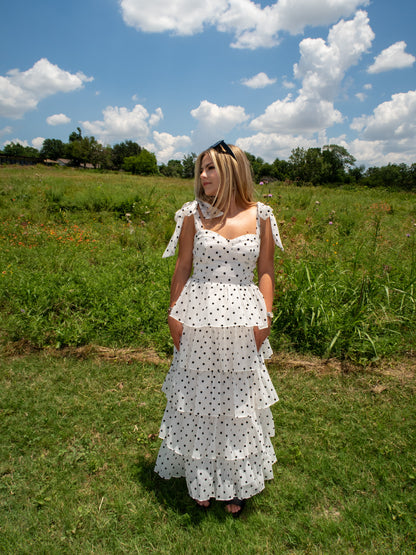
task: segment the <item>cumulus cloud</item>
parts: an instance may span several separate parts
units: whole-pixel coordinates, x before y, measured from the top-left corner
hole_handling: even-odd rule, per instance
[[[59,92],[63,92],[67,93],[82,88],[86,82],[93,80],[93,77],[87,77],[81,72],[74,74],[68,72],[51,63],[46,58],[42,58],[33,65],[33,67],[23,72],[17,69],[10,70],[5,76],[0,76],[0,116],[12,118],[20,118],[27,112],[35,109],[40,101],[45,98]]]
[[[274,133],[265,133],[261,132],[250,137],[237,139],[236,143],[242,150],[256,153],[269,163],[273,162],[276,158],[283,159],[287,159],[290,155],[292,150],[297,147],[311,148],[319,146],[316,140],[306,138],[300,135],[290,135]]]
[[[371,115],[367,116],[362,116],[354,119],[350,127],[354,130],[360,132],[363,139],[376,140],[392,139],[396,140],[411,139],[416,140],[416,89],[405,93],[399,93],[392,95],[391,100],[384,102],[377,106]]]
[[[242,84],[250,88],[255,89],[264,88],[277,82],[277,78],[269,78],[267,74],[263,72],[261,72],[256,75],[250,78],[242,80]]]
[[[128,139],[136,141],[140,144],[147,142],[151,126],[160,121],[163,116],[162,110],[158,108],[155,113],[150,116],[147,110],[141,104],[136,104],[132,110],[125,107],[109,106],[103,110],[103,120],[89,121],[82,121],[81,123],[87,132],[95,137],[101,142],[106,144],[114,142],[118,140],[124,140]]]
[[[119,0],[123,19],[127,25],[146,32],[169,32],[180,35],[192,35],[202,32],[207,26],[214,26],[219,31],[234,34],[233,47],[252,49],[275,46],[278,42],[280,31],[288,31],[293,34],[301,33],[309,25],[319,26],[334,23],[341,17],[348,17],[360,6],[367,6],[370,0],[280,0],[262,8],[260,4],[250,0],[182,0],[153,0],[150,4],[145,0]]]
[[[230,105],[226,106],[219,106],[204,99],[196,109],[191,110],[191,114],[197,121],[197,127],[192,133],[192,140],[193,148],[198,151],[217,140],[225,136],[237,126],[246,122],[249,118],[243,107]]]
[[[162,120],[164,116],[163,115],[162,109],[160,107],[156,109],[155,113],[150,116],[149,121],[149,125],[153,127],[157,125]]]
[[[154,130],[153,134],[153,138],[155,145],[154,149],[159,163],[167,163],[170,159],[180,160],[188,153],[191,147],[191,139],[187,136],[174,136],[166,132],[160,133]]]
[[[389,163],[402,163],[413,164],[415,159],[416,129],[416,90],[412,90],[405,93],[392,94],[391,100],[382,103],[376,107],[371,115],[364,115],[354,119],[350,127],[359,133],[359,137],[349,144],[349,150],[359,161],[372,165],[385,165]]]
[[[54,126],[66,124],[70,122],[71,120],[69,117],[62,113],[58,114],[55,114],[51,116],[47,117],[46,121],[49,125]]]
[[[26,147],[30,146],[27,140],[22,140],[18,138],[13,138],[15,139],[8,140],[3,143],[4,146],[14,143],[15,144],[19,144],[25,147]]]
[[[374,34],[369,25],[367,14],[362,11],[358,11],[353,20],[347,21],[342,20],[330,29],[327,41],[321,38],[312,39],[308,37],[300,42],[300,51],[301,57],[299,63],[294,66],[295,77],[302,80],[302,86],[296,99],[290,94],[283,100],[277,100],[267,107],[264,114],[254,119],[250,124],[251,128],[261,132],[311,135],[344,120],[341,112],[334,107],[334,101],[338,93],[340,84],[346,72],[350,67],[358,62],[362,54],[370,47]]]
[[[170,32],[180,35],[192,35],[202,31],[205,24],[209,24],[214,21],[216,15],[219,10],[222,12],[227,3],[223,0],[210,0],[210,2],[199,0],[177,0],[173,2],[170,0],[153,0],[150,3],[146,0],[120,0],[120,4],[123,18],[126,24],[142,31],[149,32]]]
[[[198,108],[192,110],[191,115],[197,120],[200,127],[209,134],[215,133],[218,134],[226,134],[236,126],[246,121],[248,117],[243,107],[230,105],[228,106],[219,106],[206,100],[202,100]]]
[[[416,60],[415,56],[405,52],[407,45],[405,41],[399,41],[382,51],[378,56],[374,58],[374,63],[368,68],[367,72],[373,74],[388,71],[394,69],[400,69],[412,66]]]
[[[32,146],[38,150],[42,150],[41,149],[45,140],[45,138],[41,137],[37,137],[32,140]]]

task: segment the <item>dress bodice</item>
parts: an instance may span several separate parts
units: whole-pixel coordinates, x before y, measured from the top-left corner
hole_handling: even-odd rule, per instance
[[[247,284],[253,282],[253,273],[259,254],[260,247],[259,232],[259,224],[257,220],[256,234],[245,234],[232,239],[228,239],[217,232],[204,228],[197,210],[195,214],[195,222],[196,232],[194,240],[193,257],[193,279],[201,281],[205,280],[220,283]]]
[[[175,215],[176,229],[163,256],[173,256],[178,241],[184,217],[194,215],[195,231],[193,251],[193,271],[170,314],[185,325],[192,327],[200,327],[204,326],[215,327],[243,326],[250,327],[257,326],[263,328],[268,326],[266,307],[263,296],[253,281],[253,276],[260,250],[260,219],[270,218],[274,242],[282,248],[276,222],[271,208],[260,203],[257,204],[257,221],[255,234],[248,233],[229,240],[216,232],[204,228],[198,211],[198,203],[186,203]],[[200,204],[202,214],[206,219],[206,213]]]

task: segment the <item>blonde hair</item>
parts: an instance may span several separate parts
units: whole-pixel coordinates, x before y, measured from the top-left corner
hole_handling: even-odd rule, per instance
[[[195,183],[194,187],[196,199],[206,202],[212,205],[215,211],[216,208],[226,214],[231,204],[233,197],[237,203],[245,207],[250,206],[254,203],[254,186],[251,166],[244,152],[238,147],[234,145],[228,145],[236,158],[225,152],[220,152],[214,148],[210,148],[202,152],[198,157],[195,164]],[[201,168],[203,157],[208,154],[211,158],[220,178],[220,187],[214,198],[206,195],[202,186],[200,178]]]

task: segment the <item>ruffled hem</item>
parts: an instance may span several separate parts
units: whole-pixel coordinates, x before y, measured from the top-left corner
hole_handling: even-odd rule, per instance
[[[274,425],[270,409],[259,410],[256,416],[243,418],[234,418],[224,415],[217,418],[178,412],[173,405],[168,404],[162,421],[159,437],[163,439],[167,447],[171,450],[187,459],[195,459],[208,460],[215,459],[231,461],[246,459],[256,454],[260,455],[266,450],[272,449],[270,438],[274,436]]]
[[[245,285],[197,280],[190,278],[187,282],[178,299],[171,311],[171,316],[185,325],[191,327],[225,327],[240,326],[266,328],[268,325],[267,310],[263,296],[257,286],[252,283]]]
[[[189,493],[192,498],[200,500],[206,500],[211,498],[226,501],[236,497],[243,499],[249,498],[261,492],[264,488],[264,481],[273,479],[273,472],[272,465],[277,461],[272,446],[265,447],[263,453],[253,455],[242,460],[229,461],[224,459],[208,460],[188,459],[170,450],[163,441],[156,463],[155,470],[163,479],[185,477]]]

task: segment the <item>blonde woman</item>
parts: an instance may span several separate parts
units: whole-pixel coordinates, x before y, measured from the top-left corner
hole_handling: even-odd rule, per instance
[[[189,493],[201,508],[209,508],[213,499],[224,501],[226,511],[236,517],[240,516],[246,500],[263,490],[265,481],[273,477],[272,466],[276,459],[270,439],[275,433],[270,407],[278,398],[263,361],[271,356],[269,340],[274,292],[274,256],[275,244],[283,249],[277,225],[271,208],[261,203],[255,203],[251,169],[247,157],[238,147],[220,141],[197,156],[195,172],[195,200],[184,205],[175,215],[176,228],[163,256],[172,256],[179,244],[178,256],[172,280],[168,322],[174,345],[174,358],[162,389],[168,398],[159,436],[163,439],[154,470],[163,478],[185,477]],[[257,265],[258,285],[253,282],[254,271]]]

